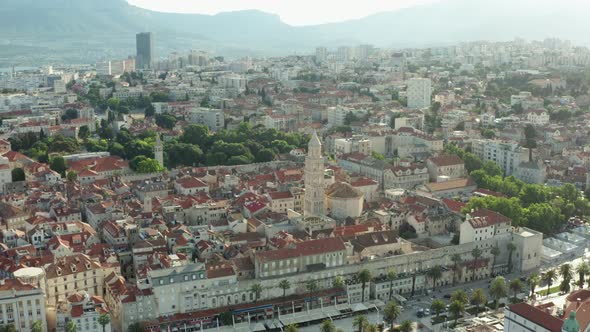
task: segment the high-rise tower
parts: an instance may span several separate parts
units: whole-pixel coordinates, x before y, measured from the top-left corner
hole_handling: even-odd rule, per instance
[[[304,216],[324,216],[325,212],[324,202],[324,160],[322,156],[322,145],[315,130],[308,144],[308,154],[305,160],[305,186],[304,209]]]
[[[136,68],[141,69],[151,69],[153,64],[153,35],[150,31],[136,34]]]

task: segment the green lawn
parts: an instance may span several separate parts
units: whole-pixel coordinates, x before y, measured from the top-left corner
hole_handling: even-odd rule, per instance
[[[551,294],[559,292],[560,285],[552,287],[549,290],[549,294]],[[546,296],[547,294],[547,289],[546,287],[536,293],[540,296]]]

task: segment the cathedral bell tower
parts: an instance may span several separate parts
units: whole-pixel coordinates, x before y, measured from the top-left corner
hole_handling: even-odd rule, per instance
[[[304,177],[305,185],[304,208],[304,217],[315,216],[325,216],[324,183],[324,160],[322,156],[322,145],[315,131],[314,131],[308,145],[308,153],[305,160]]]

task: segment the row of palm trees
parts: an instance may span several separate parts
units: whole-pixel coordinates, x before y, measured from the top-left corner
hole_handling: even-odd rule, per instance
[[[527,279],[527,282],[531,295],[535,294],[535,290],[542,282],[547,285],[547,290],[546,295],[549,295],[554,282],[561,276],[562,280],[559,285],[559,291],[563,293],[567,293],[571,291],[572,284],[582,288],[587,281],[589,287],[590,287],[590,277],[586,281],[586,276],[590,276],[590,266],[587,262],[582,262],[575,267],[568,263],[563,264],[557,269],[551,269],[546,271],[540,275],[536,273],[531,274]],[[578,276],[578,280],[574,283],[574,277],[577,272]]]
[[[363,269],[357,273],[356,277],[362,285],[362,297],[364,300],[365,291],[367,283],[372,279],[372,273],[367,269]],[[263,287],[258,283],[251,285],[250,290],[254,295],[255,301],[256,303],[259,300],[263,290]],[[319,289],[319,285],[317,280],[311,279],[306,282],[305,286],[310,295],[315,292]],[[288,290],[292,287],[291,282],[287,279],[283,279],[276,285],[282,290],[283,294],[282,293],[283,298],[286,297],[287,290]],[[343,288],[345,285],[345,279],[341,276],[336,276],[332,282],[332,287],[337,288]],[[396,276],[395,272],[393,270],[388,273],[389,278],[393,282]]]
[[[475,306],[477,314],[479,313],[482,305],[487,303],[487,296],[486,291],[482,288],[474,289],[469,296],[465,290],[456,290],[451,296],[451,303],[449,307],[449,311],[456,324],[459,317],[464,313],[466,309],[465,307],[470,304]],[[490,295],[494,300],[494,306],[497,310],[499,306],[499,300],[508,296],[509,291],[511,291],[513,295],[513,300],[516,301],[517,294],[519,294],[524,289],[524,285],[522,281],[518,279],[514,279],[509,283],[507,283],[504,277],[498,276],[491,282],[489,291]],[[439,299],[434,299],[431,304],[431,309],[436,315],[437,318],[446,308],[445,302]]]
[[[381,327],[377,324],[371,324],[366,315],[360,315],[355,317],[352,324],[355,329],[360,332],[381,332]],[[395,321],[399,316],[401,312],[400,306],[395,301],[390,301],[383,310],[383,319],[391,325],[391,330],[395,329]],[[332,320],[328,319],[323,321],[320,327],[320,332],[342,332],[342,330],[336,327]],[[413,330],[414,321],[405,320],[396,328],[401,332],[409,332]],[[294,323],[285,327],[285,332],[298,332],[298,328]]]

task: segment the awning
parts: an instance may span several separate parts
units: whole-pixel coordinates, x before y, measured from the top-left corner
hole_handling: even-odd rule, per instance
[[[353,312],[365,311],[369,309],[362,303],[354,303],[356,304],[352,304],[351,308]]]
[[[252,331],[256,332],[257,331],[266,331],[266,326],[265,328],[264,324],[260,323],[260,322],[256,324],[252,330]]]

